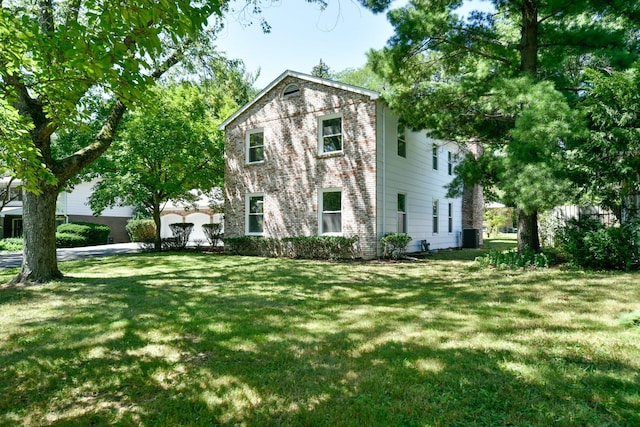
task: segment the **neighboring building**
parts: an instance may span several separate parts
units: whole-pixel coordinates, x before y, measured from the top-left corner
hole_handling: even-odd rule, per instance
[[[169,226],[175,223],[193,223],[194,227],[189,239],[190,243],[195,244],[207,244],[207,238],[201,225],[206,224],[215,223],[223,225],[223,214],[220,212],[222,208],[222,189],[216,188],[211,191],[211,197],[202,193],[193,204],[186,204],[174,201],[170,201],[162,208],[161,217],[161,238],[173,237],[173,234]]]
[[[429,138],[425,132],[414,132],[399,126],[397,117],[379,97],[377,92],[287,70],[247,104],[221,124],[220,128],[226,131],[225,154],[225,238],[250,235],[280,238],[303,235],[358,235],[361,255],[368,258],[380,255],[379,239],[387,233],[403,232],[413,237],[407,251],[420,251],[423,243],[429,243],[431,249],[461,247],[462,217],[462,198],[447,198],[444,186],[452,180],[459,149],[456,144]]]
[[[127,222],[131,217],[134,210],[130,207],[119,207],[107,209],[99,216],[94,216],[92,210],[88,204],[88,200],[95,182],[86,182],[76,185],[71,191],[59,193],[56,209],[56,216],[58,224],[70,222],[88,222],[106,224],[111,228],[111,240],[116,243],[130,241],[125,227]],[[14,180],[12,189],[17,195],[0,213],[0,237],[22,237],[22,200],[21,193],[16,187],[21,183]]]

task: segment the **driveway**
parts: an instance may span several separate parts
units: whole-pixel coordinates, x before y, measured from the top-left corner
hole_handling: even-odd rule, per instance
[[[58,261],[65,261],[96,257],[135,253],[140,251],[138,243],[121,243],[117,244],[71,248],[57,249],[57,257]],[[0,254],[0,269],[5,268],[20,267],[22,264],[22,252],[15,253]]]

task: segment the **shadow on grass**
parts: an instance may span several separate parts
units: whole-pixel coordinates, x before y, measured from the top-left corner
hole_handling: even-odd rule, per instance
[[[638,305],[637,275],[619,273],[604,275],[557,271],[531,272],[468,272],[447,261],[411,264],[348,264],[203,255],[160,254],[90,260],[64,264],[70,276],[61,282],[32,288],[3,290],[0,296],[3,330],[0,334],[0,424],[93,425],[403,425],[632,425],[640,423],[640,398],[638,329],[624,329],[615,323],[616,313]]]

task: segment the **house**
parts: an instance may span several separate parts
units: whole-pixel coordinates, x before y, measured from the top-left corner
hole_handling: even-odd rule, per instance
[[[398,118],[383,101],[377,92],[287,70],[271,83],[250,102],[242,107],[219,126],[225,131],[225,237],[258,236],[282,238],[303,235],[329,235],[358,236],[361,255],[368,259],[381,255],[380,240],[387,233],[407,233],[412,238],[407,251],[419,251],[428,244],[431,249],[461,247],[462,217],[462,198],[447,198],[445,186],[452,180],[459,149],[457,144],[430,138],[425,131],[416,132],[399,125]]]
[[[128,242],[129,238],[125,227],[133,212],[133,207],[120,207],[105,209],[100,216],[94,216],[88,203],[95,181],[80,183],[69,191],[59,193],[56,209],[56,218],[58,224],[70,222],[88,222],[106,224],[111,228],[111,240],[116,243]],[[20,181],[12,181],[9,191],[14,195],[10,197],[11,201],[0,211],[0,238],[9,237],[22,237],[22,201],[21,192],[16,188],[20,185]],[[8,178],[2,178],[0,185],[8,185]]]

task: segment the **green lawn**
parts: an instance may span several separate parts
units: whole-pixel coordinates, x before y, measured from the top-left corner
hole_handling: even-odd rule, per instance
[[[560,425],[593,426],[640,425],[640,275],[636,273],[586,273],[560,270],[534,271],[472,270],[468,261],[432,259],[411,263],[333,263],[195,254],[141,254],[60,264],[69,278],[49,285],[0,290],[0,425],[120,425],[375,426]],[[0,281],[7,281],[15,271],[0,270]]]

